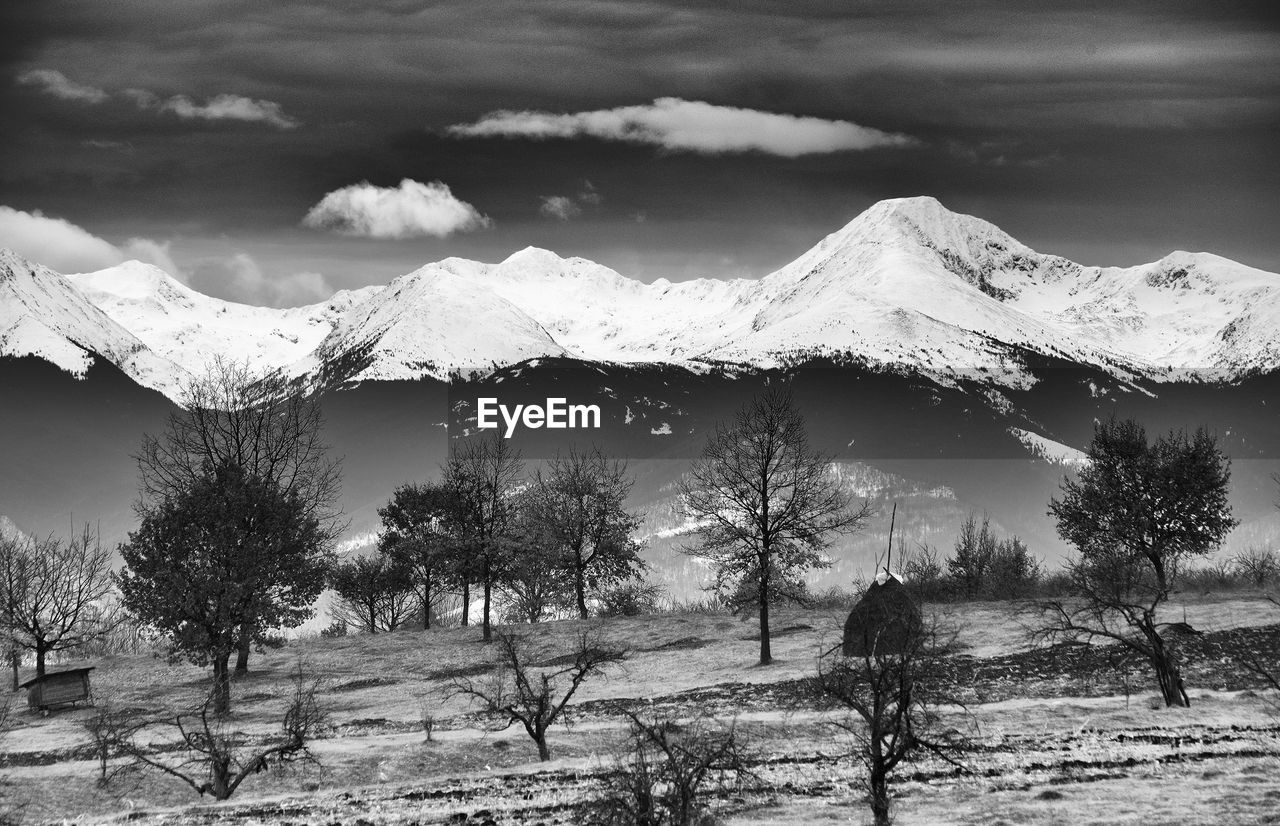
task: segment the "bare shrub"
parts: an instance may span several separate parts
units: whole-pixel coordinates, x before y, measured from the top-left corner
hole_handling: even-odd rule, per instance
[[[306,679],[302,665],[294,671],[289,702],[276,735],[265,738],[253,738],[233,728],[228,715],[215,712],[216,699],[214,691],[198,706],[190,711],[160,718],[140,718],[125,710],[104,712],[91,722],[102,775],[104,784],[125,771],[148,769],[179,779],[202,796],[208,794],[219,800],[229,799],[246,779],[271,767],[301,762],[318,763],[308,745],[326,723],[326,716],[316,699],[317,683]],[[108,768],[111,759],[121,759],[124,765]],[[167,744],[176,744],[176,749],[161,748]]]
[[[864,768],[859,780],[866,788],[875,823],[880,826],[889,824],[889,782],[896,769],[923,753],[931,753],[963,769],[955,759],[965,742],[955,728],[944,728],[937,708],[942,704],[961,705],[945,693],[944,660],[955,651],[955,634],[941,630],[936,620],[893,631],[892,638],[876,634],[863,655],[843,657],[838,646],[820,658],[815,686],[820,696],[837,709],[847,712],[848,717],[833,724],[854,737],[853,755]]]
[[[899,549],[899,567],[905,579],[905,583],[919,599],[926,601],[936,601],[945,597],[947,589],[944,561],[935,547],[919,542],[914,550],[907,550],[904,542]]]
[[[568,722],[565,708],[582,683],[624,660],[627,654],[619,649],[607,647],[590,631],[581,632],[573,651],[539,665],[535,662],[527,638],[515,633],[500,631],[496,634],[499,656],[497,667],[485,678],[478,680],[465,675],[452,678],[445,692],[446,697],[464,697],[481,705],[486,711],[503,719],[505,723],[499,731],[519,722],[537,746],[540,760],[550,760],[547,732],[561,718]]]
[[[1262,588],[1272,581],[1280,578],[1280,556],[1274,549],[1251,546],[1232,558],[1231,563],[1236,573],[1253,587]]]
[[[625,711],[630,720],[630,735],[627,752],[602,779],[605,789],[602,799],[593,806],[594,823],[604,826],[688,826],[714,823],[708,799],[739,787],[754,777],[749,767],[749,750],[734,722],[722,725],[705,715],[681,722],[662,718],[646,720],[631,712]]]

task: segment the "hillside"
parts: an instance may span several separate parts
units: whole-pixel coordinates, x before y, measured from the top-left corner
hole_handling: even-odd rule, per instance
[[[455,677],[482,678],[492,667],[493,648],[478,644],[476,628],[297,641],[255,658],[250,678],[237,684],[234,725],[258,737],[270,733],[297,662],[321,680],[320,697],[332,725],[314,747],[320,764],[254,775],[228,804],[200,802],[191,790],[153,773],[119,779],[106,790],[95,787],[96,764],[82,725],[92,710],[64,711],[45,718],[20,710],[7,743],[6,773],[30,823],[78,815],[93,822],[173,823],[463,823],[529,824],[582,822],[577,806],[599,794],[601,777],[624,746],[626,725],[616,703],[645,714],[735,722],[749,746],[757,783],[717,796],[724,823],[840,823],[863,815],[846,736],[831,723],[839,718],[806,687],[819,653],[838,637],[843,608],[810,611],[784,610],[775,618],[775,666],[755,667],[753,624],[723,615],[695,614],[547,623],[524,629],[539,657],[559,656],[585,625],[633,651],[624,668],[585,684],[573,703],[573,727],[552,730],[552,761],[539,764],[532,742],[517,728],[506,728],[444,691]],[[971,775],[931,757],[905,769],[894,793],[900,823],[1079,822],[1208,824],[1246,821],[1272,808],[1279,792],[1271,770],[1280,747],[1272,693],[1263,692],[1235,658],[1276,645],[1275,609],[1257,596],[1195,597],[1168,610],[1205,632],[1186,675],[1193,708],[1151,710],[1149,678],[1137,664],[1118,671],[1102,646],[1038,651],[1027,644],[1017,604],[999,603],[935,606],[943,620],[959,627],[961,647],[946,676],[970,705],[971,719],[952,707],[941,709],[946,725],[960,725],[976,746],[962,757]],[[148,713],[180,709],[200,696],[207,672],[185,664],[169,665],[146,653],[93,660],[98,706]],[[427,743],[421,723],[424,712],[434,717],[434,737]]]

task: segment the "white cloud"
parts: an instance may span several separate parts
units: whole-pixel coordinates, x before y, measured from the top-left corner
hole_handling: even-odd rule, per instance
[[[540,139],[588,136],[603,139],[656,145],[667,149],[711,154],[756,151],[788,157],[830,152],[915,145],[918,141],[906,135],[888,133],[846,121],[772,113],[667,97],[650,104],[564,114],[536,111],[501,110],[487,114],[473,124],[460,124],[449,127],[449,133],[461,137],[507,136]]]
[[[284,114],[280,104],[272,101],[251,99],[247,97],[229,94],[219,94],[203,104],[196,104],[186,95],[176,95],[159,104],[160,110],[172,112],[184,119],[258,121],[283,129],[290,129],[299,126],[299,121]]]
[[[441,237],[490,225],[491,221],[471,205],[454,197],[448,186],[438,181],[425,184],[405,178],[397,187],[377,187],[365,181],[327,193],[303,218],[302,224],[309,228],[331,230],[342,234],[382,239],[399,239],[427,235]]]
[[[115,265],[125,260],[121,250],[105,240],[64,219],[48,217],[38,210],[29,213],[0,205],[0,246],[8,247],[29,260],[62,272],[90,271]]]
[[[225,272],[227,292],[238,301],[249,304],[282,307],[292,307],[315,303],[329,298],[335,292],[322,274],[311,272],[302,272],[280,277],[268,277],[253,258],[242,251],[220,265]]]
[[[180,280],[186,281],[186,276],[171,258],[168,242],[158,242],[143,238],[130,238],[121,248],[64,219],[46,216],[37,209],[29,213],[0,205],[0,247],[8,247],[29,260],[63,273],[87,272],[111,267],[130,259],[137,259],[159,267]]]
[[[126,259],[134,259],[148,263],[160,268],[183,283],[189,283],[188,274],[176,264],[170,253],[170,241],[158,242],[149,239],[135,237],[127,240],[121,249]]]
[[[59,71],[47,69],[35,69],[23,73],[16,78],[18,84],[38,86],[45,93],[61,99],[89,103],[100,103],[108,98],[108,93],[102,89],[77,83],[69,79]]]
[[[566,221],[580,214],[582,210],[571,198],[564,196],[542,196],[539,211],[543,216],[557,219],[562,221]]]

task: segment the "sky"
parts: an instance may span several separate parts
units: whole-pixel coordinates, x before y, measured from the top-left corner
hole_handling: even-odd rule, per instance
[[[286,306],[320,300],[336,289],[378,284],[448,255],[496,262],[529,245],[589,258],[635,278],[759,277],[788,262],[882,198],[933,194],[949,208],[991,221],[1031,247],[1091,265],[1133,265],[1179,249],[1212,252],[1280,272],[1280,17],[1272,2],[759,2],[467,0],[463,2],[260,0],[4,0],[0,15],[0,243],[63,272],[98,269],[132,257],[153,262],[205,293],[250,303]]]

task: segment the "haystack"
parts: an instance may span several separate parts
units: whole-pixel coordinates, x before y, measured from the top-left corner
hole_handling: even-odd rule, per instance
[[[921,630],[922,621],[920,608],[898,576],[884,570],[871,584],[849,614],[844,627],[842,651],[844,657],[902,653]]]

